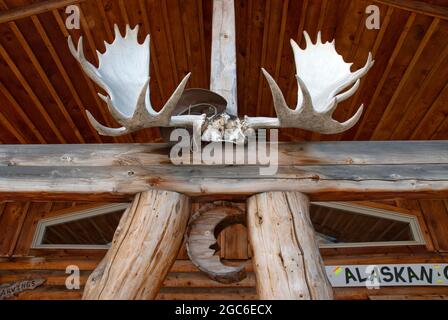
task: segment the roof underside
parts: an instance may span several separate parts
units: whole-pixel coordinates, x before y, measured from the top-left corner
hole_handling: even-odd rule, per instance
[[[370,30],[365,27],[366,8],[372,1],[357,0],[302,0],[278,1],[236,0],[238,75],[238,105],[240,115],[274,115],[271,94],[260,71],[263,66],[276,78],[290,105],[294,105],[298,95],[292,54],[289,43],[290,37],[304,45],[302,34],[305,29],[313,37],[322,29],[324,42],[335,38],[337,50],[349,61],[354,61],[353,69],[363,66],[370,50],[377,63],[363,80],[358,94],[340,105],[335,115],[338,120],[344,120],[351,116],[363,102],[367,108],[359,125],[341,135],[323,136],[297,129],[281,129],[281,140],[367,140],[448,139],[448,133],[448,25],[448,0],[420,1],[373,1],[381,11],[381,30]],[[68,49],[66,38],[70,33],[76,39],[81,35],[85,37],[86,56],[91,61],[97,61],[94,50],[104,51],[104,41],[112,42],[113,36],[113,24],[118,24],[123,33],[125,24],[141,24],[140,39],[144,38],[148,31],[151,35],[151,88],[153,105],[161,107],[185,74],[192,71],[189,87],[209,88],[211,37],[212,1],[200,0],[179,0],[156,1],[134,0],[85,0],[79,4],[82,13],[80,30],[65,30],[65,8],[56,9],[0,24],[0,142],[5,144],[37,143],[151,142],[160,140],[158,129],[150,129],[116,139],[100,137],[88,123],[84,109],[90,110],[98,120],[106,124],[114,124],[107,111],[105,105],[95,94],[100,90],[86,78]],[[0,0],[0,11],[23,8],[40,1],[20,0]],[[409,8],[399,8],[405,2]]]

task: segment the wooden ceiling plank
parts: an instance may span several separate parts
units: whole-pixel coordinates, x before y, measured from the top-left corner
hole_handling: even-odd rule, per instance
[[[181,5],[183,27],[187,45],[187,54],[189,58],[189,70],[192,74],[191,85],[195,87],[209,89],[207,85],[210,75],[206,73],[205,64],[205,45],[201,36],[203,33],[203,29],[201,29],[202,13],[202,4],[199,11],[198,0],[192,0],[188,1],[180,1],[180,7]],[[234,50],[236,53],[236,45]],[[236,70],[235,75],[236,77]]]
[[[321,11],[319,17],[319,18],[317,26],[317,30],[320,31],[322,30],[325,22],[325,17],[327,16],[328,0],[323,0],[321,6]]]
[[[388,28],[394,9],[390,6],[387,11],[386,15],[382,23],[379,33],[378,33],[373,47],[371,51],[374,59],[381,45],[385,34]],[[353,114],[355,108],[358,108],[361,103],[359,100],[361,99],[363,90],[365,86],[366,80],[360,82],[361,83],[359,88],[356,93],[352,99],[351,105],[349,109],[349,114]],[[347,134],[339,135],[338,140],[345,140]]]
[[[47,88],[50,94],[56,103],[59,110],[64,117],[68,124],[70,128],[73,132],[77,138],[79,142],[84,143],[85,141],[79,130],[75,124],[71,116],[65,107],[54,86],[51,82],[42,66],[35,55],[27,41],[18,27],[13,21],[9,23],[11,29],[17,38],[22,47],[31,61],[33,65],[36,69],[40,77]]]
[[[171,31],[170,24],[168,16],[168,11],[166,1],[161,1],[162,7],[162,16],[163,14],[164,27],[167,39],[167,43],[169,43],[169,55],[171,66],[172,71],[174,76],[174,82],[177,83],[181,80],[178,74],[176,60],[174,50],[173,37]]]
[[[430,16],[441,19],[448,19],[448,8],[441,6],[429,3],[426,1],[404,0],[372,0],[375,2],[384,4],[390,6],[405,10]]]
[[[67,73],[53,45],[41,23],[37,16],[32,16],[31,18],[40,36],[44,42],[50,54],[67,86],[83,116],[84,120],[88,123],[89,121],[87,115],[86,110],[83,105],[83,103]],[[89,126],[97,142],[101,143],[102,141],[97,132],[92,126]]]
[[[154,51],[156,50],[154,49],[152,53],[151,54],[151,62],[153,63],[155,74],[155,78],[157,79],[158,87],[162,100],[165,101],[167,100],[167,96],[165,94],[160,75],[160,71],[158,59],[157,55]],[[150,34],[150,27],[149,20],[147,12],[147,9],[144,0],[139,0],[139,5],[141,13],[142,11],[143,24],[146,34]],[[156,46],[152,46],[153,48]]]
[[[184,27],[183,23],[179,23],[182,21],[182,13],[180,9],[178,0],[167,0],[162,2],[166,11],[168,28],[172,37],[172,44],[173,52],[175,59],[175,65],[177,69],[177,73],[179,77],[176,81],[176,85],[180,82],[183,77],[189,72],[189,61],[187,54],[187,50],[183,28]]]
[[[419,114],[417,127],[413,129],[410,139],[413,140],[423,139],[424,140],[434,138],[434,135],[447,117],[448,111],[448,105],[445,103],[448,99],[448,83],[445,83],[444,87],[440,91],[437,97],[431,102],[422,101],[422,104],[427,107],[423,112],[424,115]],[[439,59],[431,71],[431,73],[427,78],[437,77],[441,82],[445,81],[446,74],[448,74],[448,70],[445,72],[441,71],[443,67],[448,64],[448,46],[447,44]],[[432,89],[433,87],[432,81],[428,81],[425,87],[431,86]],[[422,99],[426,97],[422,89],[421,97]],[[416,119],[417,115],[415,115]]]
[[[113,41],[114,37],[112,30],[112,28],[110,24],[106,14],[105,9],[102,3],[102,0],[95,0],[104,26],[107,38],[107,40],[110,44]]]
[[[40,101],[23,75],[4,48],[0,43],[0,54],[4,59],[23,87],[46,121],[58,139],[62,143],[66,143],[66,141],[52,119],[51,118],[45,108]]]
[[[126,7],[124,0],[118,0],[119,8],[120,8],[120,12],[126,25],[130,25],[130,21],[129,16],[127,12]]]
[[[183,35],[183,40],[185,48],[186,66],[188,72],[192,72],[192,76],[190,80],[192,86],[197,87],[197,76],[199,75],[194,75],[191,59],[192,57],[190,37],[188,33],[188,28],[189,24],[193,24],[194,22],[189,23],[189,18],[187,14],[188,9],[184,7],[187,0],[178,0],[177,4],[180,10],[180,19],[179,23],[181,27]],[[191,2],[186,5],[191,8]]]
[[[248,0],[248,6],[246,19],[242,19],[242,17],[237,15],[236,17],[237,23],[237,35],[239,30],[243,29],[245,25],[247,31],[245,49],[245,57],[244,70],[242,80],[238,84],[238,89],[239,93],[238,96],[241,96],[242,103],[240,104],[241,112],[245,114],[249,114],[248,105],[248,100],[249,94],[247,88],[250,86],[248,86],[250,70],[250,66],[252,61],[250,57],[251,57],[252,47],[252,36],[251,36],[253,29],[252,17],[253,15],[253,0]],[[242,65],[239,63],[240,69],[241,70]],[[242,23],[238,24],[238,21],[242,21]],[[238,75],[242,74],[238,71]],[[242,26],[240,25],[246,23]]]
[[[382,116],[378,125],[372,135],[372,139],[377,140],[385,140],[390,137],[390,133],[386,126],[391,122],[395,127],[396,123],[395,118],[392,118],[393,109],[392,107],[395,103],[401,93],[402,89],[408,81],[423,51],[426,47],[438,25],[441,19],[435,18],[426,32],[412,59],[400,81],[398,86],[395,91],[386,108]],[[386,122],[386,119],[391,119],[390,121]]]
[[[97,94],[97,91],[94,86],[92,82],[85,73],[81,69],[81,73],[86,83],[99,111],[103,109],[101,102]],[[59,27],[59,28],[65,39],[70,35],[66,28],[63,20],[58,10],[53,10],[52,13]],[[111,126],[112,123],[109,116],[103,116],[106,114],[102,112],[101,113],[106,123],[106,125]],[[115,137],[112,139],[116,142],[125,142],[130,141],[120,137]]]
[[[278,55],[283,48],[284,37],[285,33],[285,28],[284,24],[287,17],[287,11],[285,11],[289,6],[289,1],[278,2],[272,1],[269,8],[269,23],[264,26],[267,33],[267,37],[266,44],[262,53],[264,61],[260,66],[264,68],[272,74],[276,73],[278,68],[277,76],[280,68],[277,64]],[[259,115],[269,116],[275,114],[273,103],[272,94],[264,76],[260,72],[261,92],[259,91],[259,97],[260,111]],[[275,79],[278,80],[278,76]]]
[[[23,110],[20,106],[19,104],[8,90],[3,84],[4,83],[0,83],[0,91],[6,98],[11,104],[14,108],[14,110],[18,113],[20,117],[24,122],[30,129],[40,143],[46,143],[46,141],[29,117]]]
[[[151,51],[151,62],[154,69],[153,73],[154,73],[159,93],[160,103],[162,105],[166,102],[168,98],[165,91],[164,87],[164,83],[161,76],[161,68],[159,62],[159,58],[157,54],[157,44],[153,44],[150,49]],[[138,0],[138,7],[142,15],[141,19],[145,30],[145,34],[151,34],[151,29],[146,5],[143,0]],[[146,137],[147,141],[156,141],[160,139],[159,130],[155,128],[151,128],[146,130]],[[152,36],[150,40],[154,39]]]
[[[414,12],[409,17],[405,26],[401,34],[399,39],[396,44],[392,53],[391,57],[389,58],[387,66],[376,88],[370,103],[370,107],[361,121],[354,139],[357,140],[363,129],[365,122],[369,121],[369,111],[373,110],[375,106],[376,101],[379,97],[383,87],[386,82],[390,72],[399,53],[417,16]]]
[[[204,18],[203,5],[202,0],[196,0],[196,5],[198,13],[199,35],[200,39],[201,55],[202,68],[203,78],[203,87],[205,88],[209,88],[210,84],[210,78],[209,73],[207,69],[207,60],[206,62],[207,56],[205,46],[204,20]]]
[[[284,45],[284,41],[286,26],[287,18],[288,16],[289,0],[283,2],[281,23],[279,36],[278,39],[278,43],[277,54],[275,64],[275,70],[274,77],[275,79],[279,79],[280,72]],[[273,108],[273,104],[272,99],[270,100],[266,100],[271,102],[267,103],[268,106],[269,104],[269,116],[274,116],[275,114],[275,109]]]
[[[14,136],[20,143],[25,144],[29,143],[28,141],[16,128],[3,114],[4,113],[0,113],[0,124],[2,124],[10,133],[14,135]]]
[[[267,53],[267,48],[270,20],[271,8],[270,10],[271,4],[271,0],[266,0],[265,5],[265,12],[263,33],[263,37],[261,51],[261,60],[260,65],[264,67]],[[258,73],[258,85],[257,94],[256,111],[256,115],[261,115],[261,105],[262,101],[263,87],[266,87],[264,80],[264,76],[260,70]]]
[[[303,38],[303,33],[305,30],[305,25],[307,13],[308,8],[309,0],[304,0],[303,3],[301,11],[299,27],[298,26],[297,35],[295,39],[294,39],[297,43],[300,47],[301,46]],[[291,102],[295,99],[294,96],[297,92],[293,89],[296,87],[295,73],[296,74],[295,66],[293,66],[289,82],[289,86],[287,94],[287,101]]]
[[[266,2],[258,1],[252,1],[252,9],[249,22],[251,31],[250,39],[250,58],[246,66],[246,72],[245,76],[247,80],[245,84],[245,92],[244,107],[246,111],[245,114],[250,115],[255,115],[257,108],[258,89],[259,83],[255,80],[258,80],[261,73],[260,69],[261,65],[261,61],[262,51],[261,47],[263,43],[264,30],[265,24],[264,24],[266,12]]]
[[[448,62],[448,46],[447,44],[435,63],[425,78],[420,84],[414,99],[409,99],[408,106],[404,109],[409,110],[399,123],[391,137],[392,140],[407,139],[415,140],[422,133],[427,137],[422,139],[428,139],[434,131],[427,127],[423,133],[420,129],[427,124],[426,120],[431,122],[430,127],[436,128],[440,124],[440,110],[444,110],[443,106],[436,104],[437,98],[442,93],[443,89],[437,89],[440,90],[432,102],[426,102],[430,91],[436,87],[435,83],[438,79],[441,83],[447,80],[448,70],[444,73],[446,63]],[[435,120],[432,114],[435,110],[439,111],[437,115]],[[438,106],[440,108],[433,109]]]
[[[0,12],[0,23],[4,23],[14,21],[20,19],[26,18],[31,16],[36,15],[49,11],[56,9],[83,2],[84,0],[49,0],[47,1],[43,1],[20,7],[12,9],[8,9]]]
[[[431,136],[430,139],[445,139],[448,131],[448,118],[447,114],[448,114],[447,108],[448,94],[448,82],[444,89],[431,107],[431,109],[435,110],[439,110],[438,112],[442,114],[440,115],[444,117],[444,118],[443,122],[439,125],[435,131]],[[432,129],[434,127],[434,123],[431,124],[431,121],[428,122],[432,125],[431,126]]]
[[[352,47],[350,58],[346,59],[346,61],[351,61],[354,65],[351,70],[355,70],[365,65],[368,54],[372,53],[374,59],[375,59],[377,52],[390,21],[393,8],[380,5],[381,19],[381,29],[367,29],[365,25],[365,18],[360,18]],[[361,81],[360,86],[353,97],[346,101],[342,102],[340,106],[335,110],[334,118],[341,121],[345,121],[354,115],[363,103],[363,101],[357,100],[361,97],[364,98],[364,90],[367,79],[374,71],[370,71]],[[323,141],[332,140],[344,140],[348,132],[342,134],[332,135],[321,135],[319,139]],[[362,2],[363,6],[357,11],[364,13],[364,8],[368,6],[368,2],[364,0]]]
[[[289,7],[289,0],[285,1],[284,1],[282,9],[282,15],[280,31],[279,36],[279,41],[275,66],[275,78],[277,79],[279,76],[281,64],[282,53],[284,45],[284,38],[286,26],[288,9]]]

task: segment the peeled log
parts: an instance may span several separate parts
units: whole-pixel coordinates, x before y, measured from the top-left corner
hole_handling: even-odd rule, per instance
[[[294,192],[270,192],[256,195],[248,199],[248,229],[253,252],[254,270],[256,274],[258,294],[261,300],[326,300],[333,299],[333,291],[325,272],[324,266],[315,237],[315,233],[309,215],[309,200],[306,195]]]
[[[188,197],[174,192],[153,190],[136,195],[133,202],[124,214],[115,233],[112,245],[105,257],[88,279],[83,296],[84,300],[135,300],[154,299],[157,295],[168,272],[174,263],[182,242],[190,212],[190,202]]]

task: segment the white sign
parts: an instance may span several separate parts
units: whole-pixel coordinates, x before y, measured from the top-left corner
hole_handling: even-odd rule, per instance
[[[448,264],[395,264],[393,265],[352,265],[326,266],[326,270],[329,280],[333,287],[361,287],[376,288],[389,286],[448,286]]]

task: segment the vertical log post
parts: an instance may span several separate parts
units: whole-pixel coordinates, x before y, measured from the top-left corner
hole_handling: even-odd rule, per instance
[[[85,288],[83,299],[90,300],[98,300],[121,299],[125,300],[144,299],[154,299],[158,293],[167,274],[174,263],[182,243],[190,212],[190,205],[189,198],[178,193],[153,190],[136,195],[133,202],[124,214],[115,233],[111,247],[103,260],[89,278]]]
[[[236,54],[236,33],[234,0],[214,0],[213,7],[212,45],[211,72],[211,77],[210,90],[223,96],[227,101],[227,108],[226,112],[231,115],[237,116],[237,77]]]
[[[332,288],[327,278],[323,263],[315,237],[314,230],[309,215],[309,200],[306,195],[295,192],[270,192],[253,196],[248,201],[248,229],[253,252],[254,267],[257,279],[257,291],[261,300],[275,300],[279,299],[294,300],[326,300],[334,298]]]

